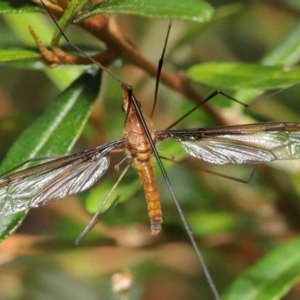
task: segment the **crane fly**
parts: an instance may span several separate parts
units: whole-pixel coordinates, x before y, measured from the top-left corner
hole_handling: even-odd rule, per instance
[[[62,199],[86,190],[100,180],[109,168],[111,152],[124,150],[136,169],[142,183],[147,204],[151,227],[151,234],[156,235],[161,232],[162,216],[159,194],[153,167],[152,157],[155,156],[165,179],[170,184],[154,144],[167,139],[175,139],[180,143],[186,153],[195,158],[214,164],[253,164],[270,162],[276,160],[300,159],[300,122],[275,122],[204,128],[176,130],[169,129],[179,122],[174,123],[165,130],[157,130],[150,118],[142,112],[131,87],[123,82],[108,70],[69,41],[65,34],[61,31],[65,39],[77,50],[121,83],[123,95],[123,107],[126,113],[123,137],[115,141],[74,154],[68,155],[4,176],[0,180],[0,215],[11,215],[21,211],[27,211],[32,208],[42,206],[53,201]],[[161,59],[162,61],[169,34],[171,23],[169,26]],[[35,32],[31,29],[32,34],[43,53]],[[215,92],[200,103],[206,102],[212,98]],[[54,18],[48,11],[59,30],[61,30]],[[155,97],[156,102],[157,88],[156,84]],[[177,197],[172,194],[173,199]],[[153,107],[151,117],[154,111]],[[43,2],[43,6],[47,9]]]
[[[35,207],[41,206],[56,200],[62,199],[86,190],[96,183],[106,172],[109,167],[111,153],[116,150],[125,150],[132,163],[135,167],[141,180],[148,207],[148,211],[151,225],[151,234],[156,235],[161,231],[162,217],[159,195],[152,162],[153,150],[152,145],[138,116],[139,107],[132,104],[137,103],[131,87],[123,86],[123,104],[126,114],[123,137],[112,142],[74,154],[61,157],[0,178],[0,215],[9,215]],[[153,143],[162,142],[166,139],[174,139],[178,141],[186,152],[193,157],[214,164],[253,164],[270,162],[276,160],[300,159],[300,122],[276,122],[249,124],[208,128],[199,128],[179,130],[156,130],[150,118],[143,114],[145,122]]]
[[[125,113],[124,132],[123,137],[109,143],[90,149],[51,160],[29,168],[3,176],[0,180],[0,215],[7,216],[52,202],[87,190],[103,177],[109,168],[111,154],[116,151],[125,151],[130,162],[136,169],[141,181],[148,207],[152,236],[160,233],[162,229],[162,214],[157,183],[155,176],[152,159],[154,155],[169,188],[171,184],[170,183],[154,145],[168,139],[172,139],[178,141],[186,153],[195,158],[213,164],[248,164],[265,163],[277,160],[300,159],[300,122],[277,122],[237,125],[208,128],[198,128],[178,130],[174,130],[172,125],[165,130],[157,130],[149,117],[142,112],[131,87],[118,80],[122,83],[123,103]],[[186,230],[215,298],[219,299],[218,293],[211,278],[194,238],[178,206],[178,202],[173,190],[169,189],[183,221]],[[96,64],[112,77],[117,78],[99,63],[90,58],[91,62]],[[78,50],[86,56],[79,48],[73,45]],[[212,98],[209,96],[204,102]],[[68,40],[62,31],[63,36]]]
[[[162,214],[158,189],[153,167],[152,157],[155,156],[178,209],[178,203],[155,147],[155,143],[162,142],[166,139],[175,139],[180,143],[186,153],[195,158],[213,164],[250,164],[265,163],[277,160],[300,159],[300,122],[273,122],[226,126],[211,128],[200,128],[177,130],[170,129],[190,113],[189,112],[165,130],[157,130],[150,117],[143,113],[130,85],[126,84],[95,60],[69,41],[65,34],[61,31],[65,39],[77,50],[111,76],[121,83],[123,95],[123,107],[126,114],[123,137],[115,141],[74,154],[64,156],[5,176],[0,179],[0,215],[11,215],[21,211],[27,211],[32,208],[42,206],[53,201],[62,199],[88,189],[104,176],[109,167],[111,152],[124,150],[132,164],[136,168],[142,184],[147,203],[152,235],[156,235],[161,232]],[[212,98],[219,92],[215,92],[198,104],[190,112]],[[171,24],[170,23],[161,59],[162,62]],[[45,47],[40,45],[35,33],[31,28],[32,34],[40,48]],[[60,28],[53,17],[48,11],[55,24]],[[181,219],[186,222],[180,210]],[[156,102],[157,88],[156,84],[155,97]],[[185,224],[188,232],[190,228]],[[230,97],[233,101],[240,102]],[[152,109],[151,116],[155,110]]]

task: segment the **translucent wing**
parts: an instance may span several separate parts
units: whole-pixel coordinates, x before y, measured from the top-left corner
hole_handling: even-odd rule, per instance
[[[209,129],[171,130],[157,132],[157,138],[161,139],[169,137],[178,139],[187,153],[197,158],[213,164],[237,164],[269,162],[275,160],[279,160],[300,159],[300,123],[292,123],[274,122],[272,123],[263,123],[244,125],[218,127]]]
[[[49,202],[65,198],[71,195],[76,194],[89,188],[104,175],[109,166],[109,152],[115,148],[124,146],[121,139],[112,143],[108,144],[92,149],[80,152],[76,154],[65,156],[31,168],[0,178],[0,215],[9,215],[21,211],[27,210],[32,207],[36,207],[44,205]]]

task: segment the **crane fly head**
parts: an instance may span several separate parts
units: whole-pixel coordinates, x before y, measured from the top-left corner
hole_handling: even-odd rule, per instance
[[[133,91],[131,86],[129,85],[122,85],[122,89],[123,103],[122,108],[126,114],[126,120],[128,117],[128,115],[133,114],[135,114],[135,112],[133,109],[134,106],[132,102],[135,101],[136,101],[138,107],[141,108],[141,103],[138,101],[136,99],[133,94]]]
[[[128,116],[130,105],[131,107],[130,100],[130,91],[132,91],[127,88],[128,87],[122,86],[123,105],[122,107],[124,111]]]

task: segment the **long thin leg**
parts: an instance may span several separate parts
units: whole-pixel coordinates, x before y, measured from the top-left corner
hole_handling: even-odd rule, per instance
[[[126,166],[126,167],[122,172],[118,179],[113,186],[94,215],[93,217],[85,228],[76,240],[75,243],[75,245],[79,245],[83,239],[90,231],[93,227],[98,221],[99,216],[110,197],[121,181],[126,174],[128,170],[131,165],[131,163]]]
[[[168,130],[172,128],[179,123],[188,116],[202,106],[207,102],[211,100],[218,95],[222,95],[228,99],[232,101],[236,102],[245,107],[248,107],[248,105],[244,103],[219,90],[217,90],[215,91],[204,99],[178,119],[166,128],[165,130]]]

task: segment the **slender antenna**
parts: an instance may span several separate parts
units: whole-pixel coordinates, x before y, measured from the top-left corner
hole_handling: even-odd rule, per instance
[[[144,130],[152,149],[167,186],[178,212],[181,219],[184,227],[191,242],[199,262],[202,268],[207,281],[214,296],[215,300],[220,300],[220,297],[214,282],[207,266],[199,248],[195,240],[194,236],[186,219],[180,205],[175,193],[173,189],[169,178],[162,162],[160,158],[154,143],[152,139],[151,134],[148,128],[142,113],[139,107],[138,102],[133,93],[132,87],[128,89],[129,98],[132,102],[139,120]],[[126,86],[123,87],[126,88]]]
[[[76,246],[78,246],[86,235],[87,235],[97,222],[99,221],[98,218],[103,208],[107,202],[113,192],[117,187],[126,174],[128,170],[131,165],[131,163],[130,162],[122,172],[118,179],[113,186],[109,192],[106,196],[99,208],[97,210],[93,217],[85,228],[76,240],[75,243]]]
[[[172,22],[170,19],[168,26],[166,37],[164,43],[164,45],[161,56],[159,60],[157,71],[156,81],[155,84],[155,88],[154,99],[152,109],[150,114],[150,118],[152,118],[154,113],[157,101],[158,91],[160,79],[161,72],[163,65],[165,53],[169,37],[172,24]]]

